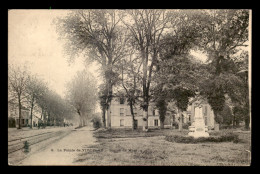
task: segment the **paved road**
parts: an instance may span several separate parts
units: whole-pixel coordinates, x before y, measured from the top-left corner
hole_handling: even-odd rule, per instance
[[[81,153],[85,151],[87,147],[96,143],[96,139],[93,137],[93,133],[92,128],[86,127],[80,129],[76,129],[71,133],[67,136],[54,143],[50,145],[45,149],[41,151],[35,153],[29,156],[18,164],[19,165],[72,165],[77,165],[74,161],[75,158]]]

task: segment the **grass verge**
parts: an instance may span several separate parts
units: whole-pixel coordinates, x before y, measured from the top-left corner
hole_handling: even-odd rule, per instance
[[[250,138],[251,134],[236,134],[243,142],[235,143],[227,141],[223,142],[224,138],[222,137],[222,142],[199,142],[194,144],[181,142],[177,143],[167,141],[165,137],[172,137],[176,136],[183,137],[189,133],[186,131],[180,132],[177,130],[168,129],[162,130],[151,130],[148,132],[142,132],[142,130],[120,129],[112,129],[108,130],[100,129],[94,132],[94,135],[97,139],[99,143],[90,147],[86,152],[81,154],[74,162],[81,165],[105,165],[122,166],[126,165],[135,166],[162,166],[166,165],[175,166],[246,166],[250,165],[250,157],[251,143]],[[217,132],[210,132],[210,135],[218,137],[224,136],[228,139],[232,139],[227,136],[231,135],[230,131],[221,131]]]

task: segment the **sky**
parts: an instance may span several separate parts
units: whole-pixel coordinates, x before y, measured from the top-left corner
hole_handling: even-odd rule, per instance
[[[52,25],[53,18],[61,17],[67,14],[69,10],[52,10],[10,10],[8,14],[8,63],[19,65],[26,65],[32,73],[43,79],[48,83],[50,88],[54,90],[63,97],[65,96],[66,88],[66,84],[76,73],[76,72],[84,69],[83,58],[79,57],[70,65],[63,53],[63,41],[58,39],[58,35],[56,31],[55,25]],[[99,85],[101,82],[99,76],[97,64],[91,64],[88,69],[96,78]],[[203,61],[206,61],[206,56],[199,52],[193,52],[191,53]]]
[[[33,75],[35,74],[46,81],[51,89],[55,90],[55,91],[64,98],[66,89],[65,85],[76,73],[76,72],[84,69],[83,59],[80,57],[75,60],[75,62],[70,65],[67,60],[63,53],[63,41],[58,40],[58,35],[55,27],[52,23],[53,19],[57,17],[61,17],[67,14],[68,10],[10,10],[8,14],[8,63],[19,65],[26,65]],[[88,70],[98,79],[97,69],[99,68],[94,64],[91,64],[90,68]]]

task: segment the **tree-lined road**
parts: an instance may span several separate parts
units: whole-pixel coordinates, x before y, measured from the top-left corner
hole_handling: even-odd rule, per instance
[[[33,153],[23,160],[18,163],[18,165],[69,165],[76,164],[74,161],[77,156],[81,153],[84,153],[89,146],[95,144],[96,139],[94,138],[91,129],[93,129],[88,127],[84,127],[80,129],[66,129],[68,135],[63,138],[60,139],[47,146],[43,149]]]

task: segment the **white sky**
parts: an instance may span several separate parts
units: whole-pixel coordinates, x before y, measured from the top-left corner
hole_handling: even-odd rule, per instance
[[[67,58],[64,57],[63,52],[62,41],[58,40],[58,36],[54,25],[52,25],[52,21],[55,17],[59,17],[65,15],[69,11],[65,10],[10,10],[8,14],[8,62],[14,64],[26,64],[31,72],[38,75],[42,78],[48,83],[50,88],[54,90],[64,98],[66,87],[65,89],[65,84],[74,76],[77,71],[84,69],[83,58],[77,58],[75,62],[71,65],[67,62]],[[94,74],[98,80],[97,68],[93,63],[88,70]]]
[[[47,82],[50,88],[54,90],[64,98],[66,92],[65,84],[74,76],[77,71],[84,69],[83,59],[79,57],[73,64],[69,65],[65,56],[64,58],[63,52],[62,41],[58,39],[55,27],[52,23],[53,19],[57,17],[61,17],[67,14],[68,10],[10,10],[8,14],[8,63],[27,65],[32,74],[36,74]],[[92,64],[88,70],[93,73],[97,80],[100,79],[98,73],[96,64]],[[191,54],[205,62],[206,56],[194,51]],[[102,82],[98,81],[99,85]]]

